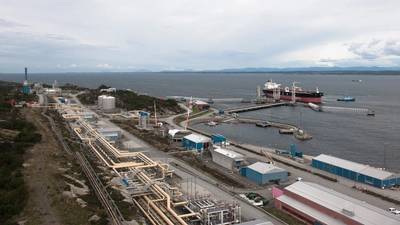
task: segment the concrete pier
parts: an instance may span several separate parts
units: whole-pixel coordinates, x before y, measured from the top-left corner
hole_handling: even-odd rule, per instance
[[[226,113],[230,114],[235,113],[239,113],[243,112],[252,111],[269,108],[282,106],[286,106],[291,104],[292,103],[285,102],[280,102],[282,103],[263,104],[252,106],[242,107],[230,109],[225,110]]]

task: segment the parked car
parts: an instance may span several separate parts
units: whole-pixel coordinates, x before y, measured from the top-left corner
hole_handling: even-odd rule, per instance
[[[392,213],[396,215],[400,215],[400,210],[396,210],[392,212]]]

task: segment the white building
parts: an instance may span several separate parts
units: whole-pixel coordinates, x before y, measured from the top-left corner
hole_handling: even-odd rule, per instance
[[[168,137],[174,141],[179,142],[177,141],[182,141],[183,137],[187,136],[188,135],[192,133],[189,131],[182,130],[178,129],[171,129],[169,130],[168,131]]]
[[[234,151],[218,147],[216,147],[212,152],[212,160],[219,165],[220,165],[230,170],[239,169],[239,168],[244,160],[244,156]]]

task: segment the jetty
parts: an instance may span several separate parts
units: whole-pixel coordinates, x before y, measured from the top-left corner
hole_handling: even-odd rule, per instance
[[[245,112],[252,111],[269,108],[283,106],[291,105],[291,103],[287,102],[281,102],[279,103],[265,104],[261,104],[257,105],[249,106],[234,108],[225,110],[224,109],[225,113],[229,114],[236,113],[240,113]]]

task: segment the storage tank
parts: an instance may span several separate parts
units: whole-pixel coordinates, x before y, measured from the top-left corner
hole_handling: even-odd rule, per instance
[[[102,101],[102,105],[104,110],[111,110],[115,109],[115,97],[111,96],[106,96],[104,97],[103,97]]]
[[[99,97],[98,95],[98,108],[103,108],[103,101],[104,95],[100,95]]]

